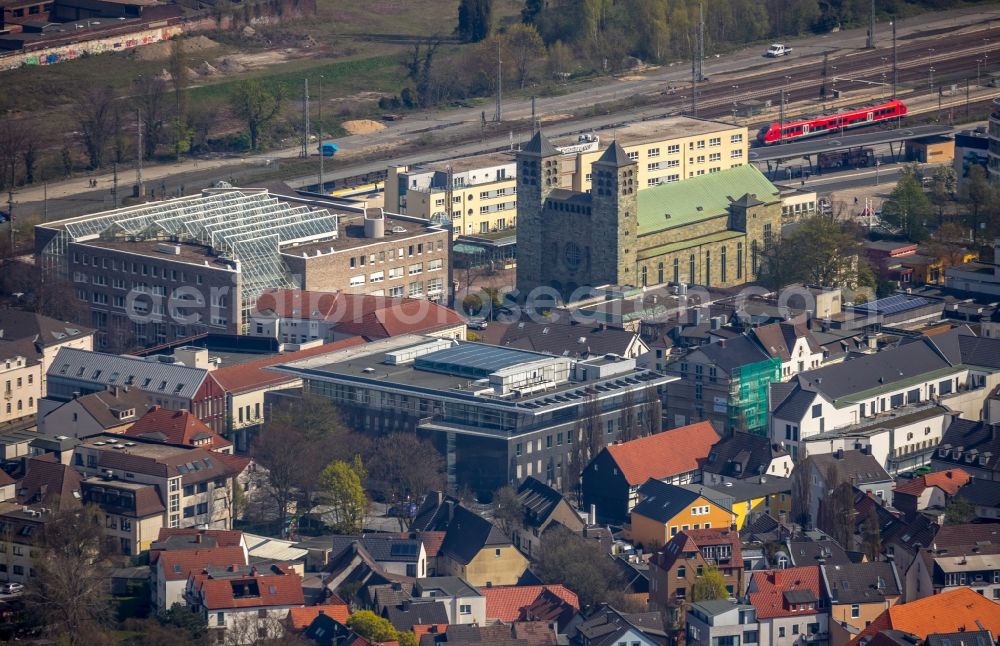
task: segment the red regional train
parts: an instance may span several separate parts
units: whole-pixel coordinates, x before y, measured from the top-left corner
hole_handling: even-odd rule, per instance
[[[798,140],[805,137],[821,135],[829,131],[857,127],[901,117],[907,114],[907,108],[904,102],[896,98],[885,103],[830,115],[826,115],[810,119],[785,123],[783,128],[777,123],[773,123],[761,129],[757,137],[759,144],[766,145]]]

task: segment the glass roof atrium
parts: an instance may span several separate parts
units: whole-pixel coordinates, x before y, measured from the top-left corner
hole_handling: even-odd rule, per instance
[[[337,237],[337,216],[325,210],[281,201],[265,192],[245,193],[238,191],[229,191],[123,208],[52,224],[60,227],[59,233],[42,251],[48,261],[59,260],[55,265],[63,268],[67,242],[106,241],[167,241],[200,245],[209,248],[220,258],[237,261],[242,275],[242,300],[244,307],[244,320],[261,292],[269,288],[295,288],[290,273],[280,255],[280,247],[286,244],[330,240]]]

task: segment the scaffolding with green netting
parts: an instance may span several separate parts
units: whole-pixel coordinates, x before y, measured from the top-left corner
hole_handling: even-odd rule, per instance
[[[732,371],[727,409],[729,429],[743,431],[759,435],[768,435],[769,413],[769,385],[780,380],[781,370],[781,358],[769,358],[767,360],[742,366]]]

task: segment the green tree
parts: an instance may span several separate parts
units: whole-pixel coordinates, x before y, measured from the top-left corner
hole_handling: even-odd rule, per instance
[[[239,82],[230,98],[230,105],[235,116],[246,124],[250,138],[250,150],[257,150],[270,125],[279,114],[284,97],[284,89],[282,85],[276,84],[269,87],[254,78]]]
[[[877,560],[881,552],[881,533],[878,516],[874,506],[871,506],[868,511],[862,525],[862,550],[870,561]]]
[[[417,646],[418,640],[414,632],[410,631],[400,631],[397,636],[397,640],[401,646]]]
[[[691,588],[690,598],[692,602],[727,599],[730,595],[723,577],[716,566],[709,566],[704,570],[702,575],[695,581]]]
[[[358,534],[362,532],[367,503],[367,499],[362,482],[366,476],[360,457],[356,455],[352,464],[342,461],[335,461],[323,470],[320,476],[320,499],[330,506],[335,519],[335,527],[338,532],[345,534]]]
[[[351,614],[347,621],[347,626],[361,636],[375,642],[385,642],[397,640],[399,633],[389,620],[367,610],[359,610]]]
[[[965,499],[955,498],[945,506],[945,524],[952,525],[969,523],[976,518],[975,507]]]
[[[771,289],[777,289],[793,283],[803,283],[855,289],[862,287],[873,287],[875,283],[874,277],[856,231],[826,216],[819,215],[804,220],[791,235],[771,244],[763,255],[759,277],[760,282]]]
[[[479,42],[488,37],[492,29],[492,0],[460,0],[458,11],[458,23],[456,32],[463,41],[470,42]]]
[[[882,205],[882,219],[891,225],[900,228],[909,239],[918,241],[923,239],[927,236],[925,223],[933,213],[933,206],[923,190],[920,178],[914,172],[904,172],[901,176],[889,197]]]
[[[507,63],[509,69],[513,69],[517,87],[523,89],[527,83],[535,77],[538,69],[544,64],[545,48],[543,41],[534,26],[517,23],[508,27],[502,36],[504,59]]]

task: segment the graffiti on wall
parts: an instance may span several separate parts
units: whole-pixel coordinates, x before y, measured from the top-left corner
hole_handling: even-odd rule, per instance
[[[71,60],[87,55],[93,55],[116,51],[120,51],[168,40],[184,31],[181,25],[152,29],[148,29],[126,34],[116,34],[112,36],[31,52],[14,53],[0,56],[0,69],[14,69],[27,65],[48,65]]]

